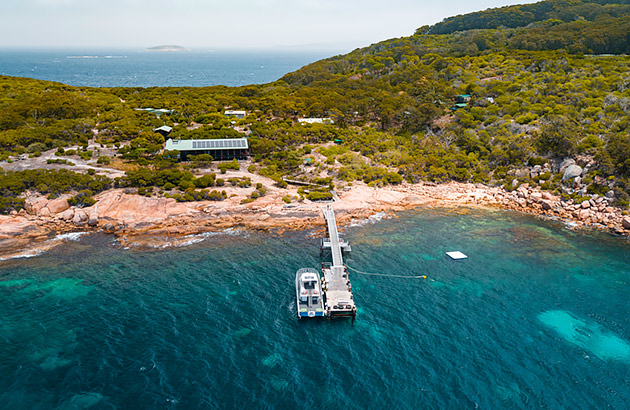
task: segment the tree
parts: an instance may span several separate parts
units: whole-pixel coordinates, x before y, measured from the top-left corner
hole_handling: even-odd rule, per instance
[[[542,125],[538,140],[538,145],[540,151],[556,157],[564,157],[572,155],[576,153],[577,135],[576,131],[577,123],[564,116],[552,116],[545,121]]]

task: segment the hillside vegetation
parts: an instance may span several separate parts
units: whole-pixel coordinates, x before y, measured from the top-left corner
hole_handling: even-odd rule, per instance
[[[59,149],[59,157],[80,156],[105,165],[114,158],[103,158],[99,149],[88,148],[90,140],[103,147],[118,147],[117,158],[129,165],[169,174],[153,183],[128,177],[112,181],[113,186],[140,186],[151,196],[150,185],[179,187],[179,198],[199,198],[191,170],[212,167],[210,157],[179,165],[166,153],[159,153],[165,138],[151,130],[162,125],[174,126],[173,136],[184,138],[229,138],[248,135],[255,166],[250,169],[283,184],[282,177],[343,185],[358,179],[375,186],[407,181],[462,181],[501,185],[510,190],[526,182],[580,201],[594,194],[613,194],[617,205],[627,209],[630,191],[630,58],[623,54],[630,52],[630,5],[625,2],[557,0],[502,8],[453,17],[430,27],[420,27],[413,36],[386,41],[314,63],[271,83],[232,88],[225,87],[125,88],[94,89],[19,78],[0,77],[0,159],[12,159],[21,154],[36,156],[48,149]],[[560,166],[564,158],[577,158],[586,169],[580,180],[563,181]],[[0,175],[0,194],[14,199],[24,192],[5,188],[22,176],[9,172]],[[298,117],[331,117],[335,124],[297,125]],[[247,110],[250,115],[233,123],[222,112],[227,108]],[[169,108],[174,114],[159,117],[135,108]],[[454,106],[456,95],[471,95],[466,105]],[[19,207],[20,201],[11,199],[3,210]],[[63,149],[77,146],[69,154]]]

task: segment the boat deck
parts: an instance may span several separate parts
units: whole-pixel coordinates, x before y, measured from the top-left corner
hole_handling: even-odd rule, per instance
[[[316,285],[317,295],[317,302],[313,303],[313,299],[310,294],[306,301],[300,300],[300,288],[299,281],[303,274],[306,273],[312,274],[318,283],[320,280],[320,276],[316,269],[309,268],[302,268],[297,271],[296,276],[296,284],[298,317],[299,319],[303,318],[324,317],[323,292],[320,292],[320,288],[319,284]]]

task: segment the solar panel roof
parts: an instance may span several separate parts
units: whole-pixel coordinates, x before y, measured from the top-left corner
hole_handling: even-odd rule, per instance
[[[171,139],[167,140],[165,148],[167,150],[189,151],[200,150],[211,150],[234,149],[248,149],[248,143],[246,138],[240,138],[238,139],[214,139],[192,140],[173,140]]]

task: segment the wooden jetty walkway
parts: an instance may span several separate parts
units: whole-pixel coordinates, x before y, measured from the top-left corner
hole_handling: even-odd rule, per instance
[[[355,318],[357,310],[353,298],[352,289],[347,270],[343,262],[343,251],[350,251],[350,246],[347,242],[340,239],[333,208],[329,205],[322,209],[327,224],[328,232],[328,240],[322,240],[322,249],[327,248],[331,250],[332,263],[322,263],[323,281],[323,290],[325,297],[325,304],[324,308],[326,316],[330,318],[347,316]]]

